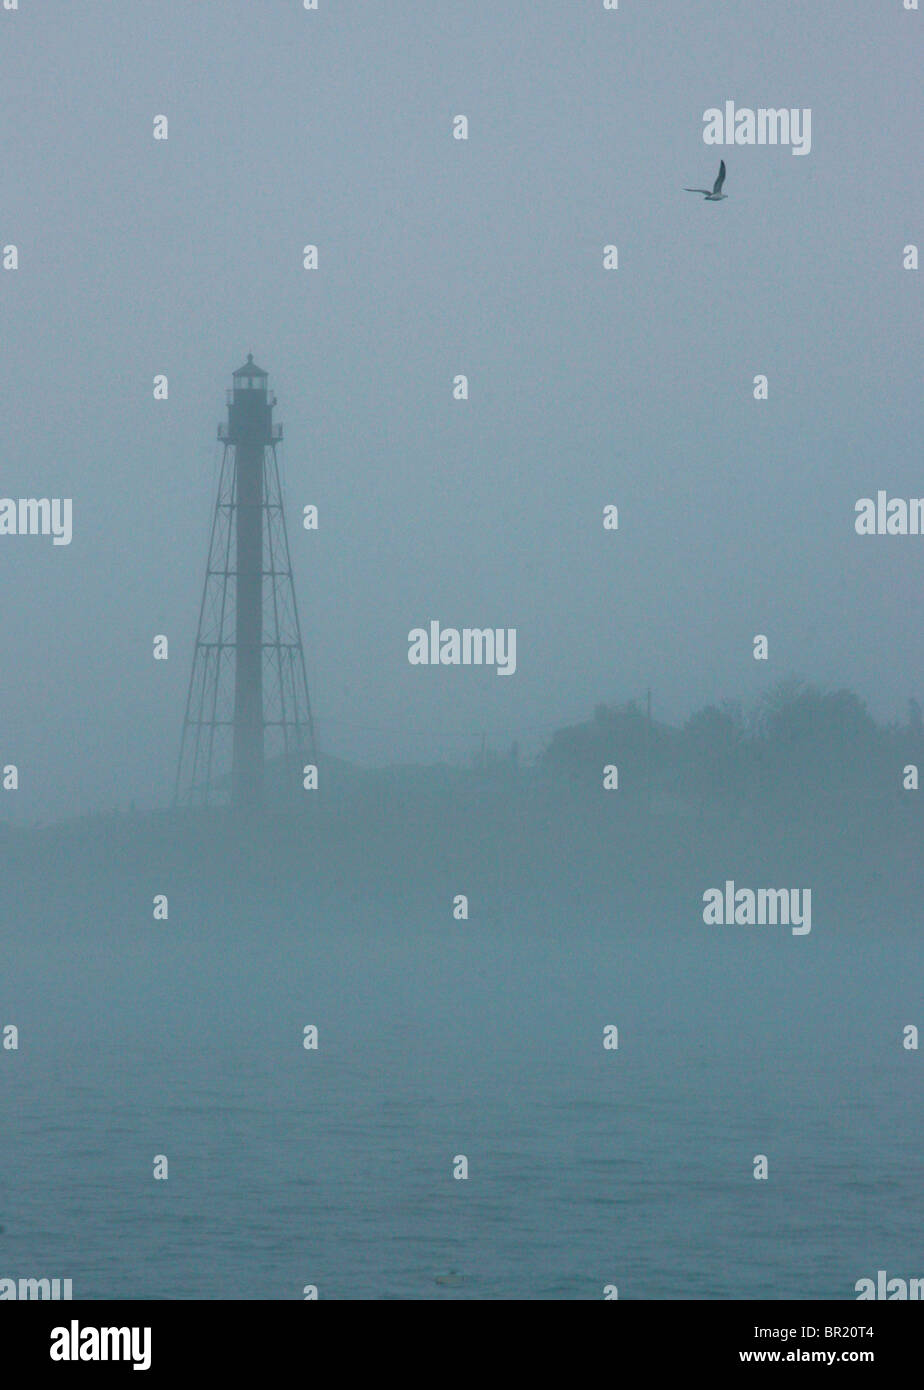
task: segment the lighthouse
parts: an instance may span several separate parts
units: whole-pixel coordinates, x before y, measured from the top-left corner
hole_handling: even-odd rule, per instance
[[[267,804],[266,775],[269,757],[280,766],[270,799],[278,803],[283,791],[297,788],[303,758],[314,758],[314,733],[276,451],[283,438],[282,426],[272,420],[277,398],[269,388],[268,375],[248,354],[246,362],[232,373],[232,387],[227,393],[227,420],[218,425],[218,438],[224,447],[177,773],[175,801],[185,804],[205,804],[230,799],[239,809],[256,810]]]

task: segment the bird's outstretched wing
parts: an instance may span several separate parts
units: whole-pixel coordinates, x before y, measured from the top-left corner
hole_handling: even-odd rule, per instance
[[[691,191],[703,194],[705,196],[709,196],[709,190],[705,189],[697,188],[685,188],[684,191]]]
[[[726,175],[726,166],[723,158],[720,163],[720,168],[712,191],[714,195],[720,192]]]

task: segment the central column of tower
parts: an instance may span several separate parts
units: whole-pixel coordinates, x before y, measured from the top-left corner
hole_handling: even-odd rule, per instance
[[[272,440],[272,406],[266,389],[266,374],[248,358],[247,364],[236,372],[227,432],[235,447],[235,524],[236,528],[235,637],[235,676],[233,734],[232,794],[235,805],[256,807],[262,802],[264,771],[263,655],[263,566],[264,448]]]
[[[233,799],[238,805],[258,805],[262,799],[264,758],[262,665],[263,615],[263,442],[252,437],[240,441],[236,447],[236,541],[237,563],[236,590],[236,654],[233,758]]]

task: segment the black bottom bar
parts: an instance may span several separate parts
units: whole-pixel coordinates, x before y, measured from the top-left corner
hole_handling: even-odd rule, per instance
[[[698,1377],[768,1366],[822,1368],[829,1373],[855,1367],[875,1374],[914,1365],[922,1321],[916,1308],[879,1302],[774,1302],[758,1303],[634,1302],[602,1299],[595,1310],[569,1302],[551,1311],[545,1304],[502,1302],[451,1314],[444,1303],[428,1316],[418,1304],[384,1303],[155,1302],[29,1302],[4,1310],[1,1326],[4,1368],[17,1367],[17,1383],[69,1383],[76,1377],[129,1376],[136,1367],[145,1374],[140,1386],[190,1370],[208,1370],[210,1383],[237,1383],[256,1365],[293,1379],[326,1365],[326,1379],[363,1374],[366,1362],[376,1377],[417,1372],[430,1380],[448,1375],[456,1384],[465,1373],[494,1379],[507,1361],[515,1364],[521,1381],[531,1353],[540,1359],[544,1377],[559,1377],[549,1360],[563,1360],[571,1383],[597,1377],[590,1369],[603,1355],[614,1377],[630,1367],[650,1375],[683,1373]],[[435,1345],[427,1334],[431,1329],[447,1340]]]

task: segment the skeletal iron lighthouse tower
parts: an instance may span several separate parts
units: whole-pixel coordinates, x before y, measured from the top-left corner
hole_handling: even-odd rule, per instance
[[[188,805],[230,800],[237,806],[254,809],[265,803],[281,804],[299,786],[303,761],[314,761],[314,735],[281,491],[276,447],[282,438],[282,426],[271,421],[276,396],[268,390],[268,375],[249,358],[233,375],[233,387],[227,394],[228,420],[217,428],[224,447],[177,772],[175,801]]]

